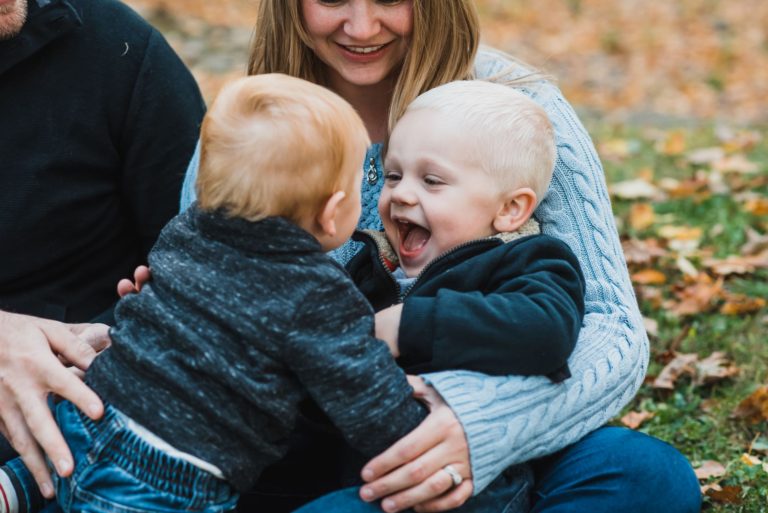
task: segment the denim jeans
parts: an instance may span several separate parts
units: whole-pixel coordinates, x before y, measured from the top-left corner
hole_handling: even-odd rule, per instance
[[[53,477],[58,500],[47,508],[45,512],[123,513],[185,511],[204,513],[220,513],[234,510],[239,495],[228,484],[186,461],[172,457],[151,445],[127,428],[119,413],[108,404],[104,417],[97,423],[82,415],[72,403],[65,401],[56,406],[55,417],[74,456],[75,468],[70,478]],[[27,473],[24,479],[26,486],[36,486]]]
[[[700,511],[701,497],[698,482],[688,461],[672,446],[650,436],[623,428],[605,427],[591,433],[578,442],[550,456],[532,462],[535,475],[535,484],[530,494],[531,509],[506,509],[503,498],[514,495],[515,489],[505,495],[504,490],[496,491],[495,496],[502,498],[496,504],[486,503],[485,509],[467,510],[488,513],[508,513],[512,511],[529,511],[533,513],[661,513],[694,513]],[[382,513],[378,503],[363,503],[358,496],[358,487],[327,495],[304,506],[296,513]],[[487,493],[486,490],[465,504],[471,507],[473,501]],[[513,505],[519,508],[522,501]]]

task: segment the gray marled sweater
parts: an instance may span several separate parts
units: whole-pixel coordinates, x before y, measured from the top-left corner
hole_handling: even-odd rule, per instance
[[[149,257],[154,279],[140,293],[121,300],[116,310],[116,325],[111,332],[113,346],[95,360],[87,375],[87,382],[107,401],[179,449],[215,464],[238,490],[249,489],[264,467],[282,457],[301,402],[311,397],[342,432],[352,446],[368,455],[377,454],[414,428],[425,417],[425,409],[410,396],[412,391],[384,344],[373,337],[373,311],[342,268],[325,255],[314,237],[285,219],[271,218],[255,223],[200,211],[194,206],[171,221],[163,231]]]

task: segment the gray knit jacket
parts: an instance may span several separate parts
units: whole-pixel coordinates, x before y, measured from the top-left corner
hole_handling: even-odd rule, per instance
[[[283,456],[302,401],[312,398],[342,432],[349,444],[370,457],[379,453],[417,426],[426,415],[425,407],[413,399],[403,372],[397,367],[385,344],[373,338],[373,311],[342,268],[324,254],[315,238],[284,218],[270,218],[254,223],[192,208],[168,223],[149,257],[154,279],[138,294],[122,299],[116,309],[116,325],[111,332],[113,346],[95,360],[87,375],[87,382],[108,402],[177,448],[216,465],[237,489],[246,490],[254,483],[263,468]]]

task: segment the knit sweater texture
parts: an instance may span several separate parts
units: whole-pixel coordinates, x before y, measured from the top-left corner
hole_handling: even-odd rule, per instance
[[[302,404],[312,400],[329,417],[352,447],[372,458],[420,424],[427,412],[412,396],[412,390],[383,342],[373,338],[373,311],[341,266],[324,254],[315,238],[291,222],[278,217],[252,222],[191,208],[172,220],[163,230],[149,257],[154,279],[139,293],[122,299],[115,310],[116,324],[110,333],[114,344],[95,360],[87,374],[87,382],[105,400],[176,448],[216,465],[236,488],[246,492],[256,481],[262,469],[284,456]]]
[[[543,80],[518,87],[545,110],[555,130],[557,158],[550,188],[535,213],[544,233],[564,241],[578,257],[586,282],[585,317],[576,347],[567,362],[573,377],[556,385],[544,376],[490,376],[470,371],[444,371],[424,376],[450,406],[463,426],[469,446],[475,495],[480,492],[508,466],[553,453],[577,441],[616,415],[634,396],[646,373],[649,351],[648,340],[630,280],[614,221],[603,170],[593,143],[571,106],[554,84]],[[378,215],[378,197],[383,185],[382,144],[374,144],[369,149],[363,164],[363,212],[357,228],[379,230],[383,228]],[[483,48],[475,61],[475,73],[478,78],[502,77],[512,79],[530,72],[495,50]],[[182,190],[181,207],[186,208],[194,198],[194,186],[199,160],[199,149],[191,160]],[[361,248],[354,240],[332,254],[340,261],[345,263]]]

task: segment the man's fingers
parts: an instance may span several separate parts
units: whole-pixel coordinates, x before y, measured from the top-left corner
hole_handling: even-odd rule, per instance
[[[38,484],[41,492],[46,498],[53,498],[53,488],[49,469],[40,448],[35,442],[25,423],[22,419],[22,415],[20,411],[15,409],[7,409],[2,412],[2,418],[9,420],[7,425],[12,427],[7,434],[7,439],[18,453]]]
[[[49,390],[53,393],[71,402],[81,410],[81,411],[94,420],[98,420],[103,414],[104,407],[102,402],[98,395],[85,384],[75,373],[71,372],[66,367],[56,366],[51,368],[48,377],[47,385]],[[35,426],[30,421],[27,416],[27,420],[30,426]],[[45,449],[45,444],[38,438]]]
[[[92,346],[81,340],[74,334],[63,324],[56,324],[52,325],[40,325],[39,328],[43,333],[54,353],[63,357],[67,361],[81,369],[85,370],[89,367],[96,355],[96,352]]]
[[[362,472],[363,481],[370,482],[399,467],[413,460],[439,443],[443,437],[440,430],[434,429],[430,420],[431,414],[423,422],[407,435],[399,440],[384,452],[367,463]]]
[[[472,496],[473,488],[472,480],[468,479],[446,493],[436,498],[417,505],[413,509],[418,513],[428,513],[441,512],[457,508],[465,503]]]

